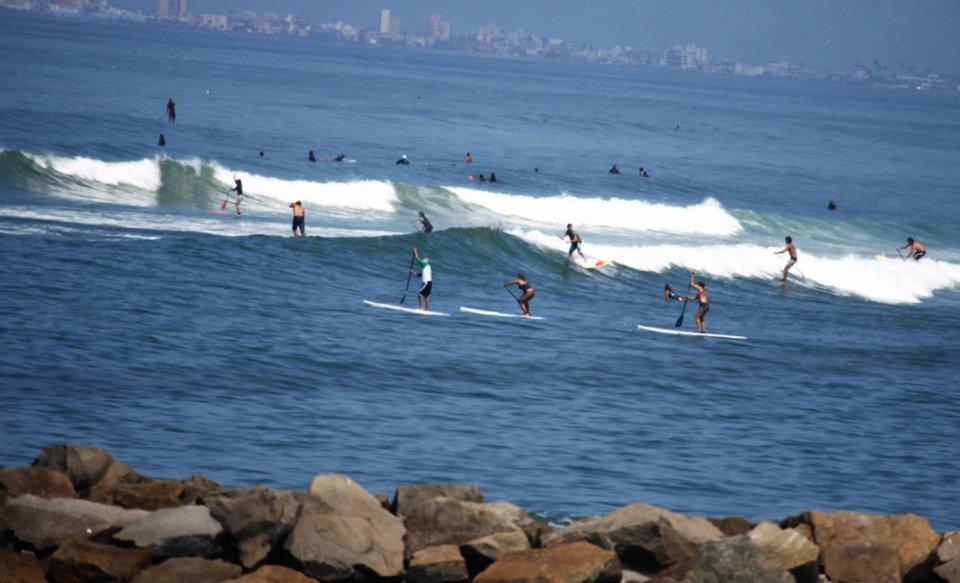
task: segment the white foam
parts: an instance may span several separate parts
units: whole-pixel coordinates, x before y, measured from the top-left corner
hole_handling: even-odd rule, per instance
[[[228,187],[234,186],[234,175],[243,182],[244,193],[267,197],[286,204],[296,200],[300,200],[311,205],[323,207],[337,207],[358,210],[392,212],[398,200],[394,187],[390,182],[384,181],[364,180],[348,182],[318,182],[303,180],[288,180],[229,170],[213,163],[214,178]]]
[[[161,184],[161,175],[159,158],[145,159],[134,161],[108,162],[85,157],[69,157],[46,155],[25,154],[25,156],[36,164],[65,176],[69,176],[80,180],[114,186],[126,185],[147,191],[157,191]]]
[[[960,264],[926,258],[919,262],[850,255],[833,258],[818,257],[800,250],[799,261],[791,271],[791,283],[828,288],[845,295],[854,295],[873,301],[885,303],[917,303],[932,296],[935,291],[960,288]],[[779,248],[748,244],[726,245],[657,245],[627,246],[591,244],[583,249],[590,255],[643,271],[659,273],[675,267],[692,270],[710,277],[728,278],[739,277],[769,280],[780,277],[785,261],[784,255],[774,255]],[[556,237],[537,231],[514,230],[509,232],[539,246],[566,253],[570,246]]]
[[[742,228],[738,220],[724,210],[716,199],[708,198],[698,204],[684,207],[615,198],[580,198],[567,195],[544,197],[506,194],[459,187],[445,187],[464,202],[483,207],[505,217],[510,217],[543,225],[565,225],[573,221],[578,226],[599,227],[678,234],[702,234],[719,236],[730,235],[740,232]]]

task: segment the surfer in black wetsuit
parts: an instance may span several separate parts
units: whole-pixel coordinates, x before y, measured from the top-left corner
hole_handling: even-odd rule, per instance
[[[314,162],[318,161],[317,160],[315,156],[315,152],[311,149],[308,153],[308,161]]]
[[[169,98],[166,107],[166,112],[169,123],[174,123],[176,120],[176,106],[172,98]]]
[[[491,170],[489,182],[494,183],[495,183],[499,180],[497,180],[496,172]]]
[[[235,206],[237,215],[241,215],[240,207],[243,196],[243,191],[242,182],[239,178],[235,178],[235,186],[229,190],[232,192],[236,192]]]
[[[644,168],[645,167],[640,167],[639,170],[639,176],[644,177],[649,177],[649,175]]]
[[[163,147],[165,146],[166,142],[165,137],[163,133],[162,132],[159,136],[158,142],[158,146]]]
[[[619,174],[621,173],[617,165],[613,164],[609,171],[610,174]]]
[[[529,301],[535,296],[536,291],[525,278],[524,274],[520,273],[515,279],[506,281],[503,284],[504,287],[512,285],[517,285],[522,294],[517,300],[524,317],[529,317],[530,315]]]
[[[409,165],[410,163],[406,154],[404,154],[397,160],[396,160],[395,164],[400,165]]]
[[[568,224],[565,234],[559,238],[569,238],[570,244],[568,255],[569,258],[576,251],[585,262],[586,258],[581,250],[582,239],[574,229],[572,224]]]
[[[418,219],[421,223],[423,228],[423,232],[428,234],[432,232],[433,227],[430,221],[429,221],[422,210],[418,214]]]
[[[827,207],[829,211],[834,211],[838,208],[836,203],[832,200],[830,200]]]

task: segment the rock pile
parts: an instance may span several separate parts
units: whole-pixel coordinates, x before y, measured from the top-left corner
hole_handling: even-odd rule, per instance
[[[44,449],[29,468],[0,468],[0,583],[472,583],[823,583],[960,583],[960,533],[934,533],[926,520],[912,514],[881,516],[855,513],[810,511],[779,521],[754,524],[742,518],[702,518],[638,503],[555,530],[509,502],[486,502],[477,486],[442,484],[400,485],[391,501],[384,495],[373,496],[345,475],[318,475],[305,492],[275,491],[262,487],[230,489],[198,475],[182,481],[149,479],[97,448],[63,444]]]

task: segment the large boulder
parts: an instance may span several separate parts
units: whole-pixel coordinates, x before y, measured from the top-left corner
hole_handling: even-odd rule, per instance
[[[497,533],[476,539],[460,545],[459,550],[466,563],[470,576],[474,577],[505,554],[527,550],[531,548],[528,538],[521,530]]]
[[[209,509],[203,506],[185,506],[176,508],[158,510],[133,523],[114,535],[115,540],[134,544],[138,548],[146,550],[156,557],[199,556],[213,556],[220,550],[223,531],[221,524],[210,515]]]
[[[94,447],[60,444],[45,448],[33,462],[32,466],[47,468],[62,472],[67,475],[76,491],[85,492],[101,481],[135,483],[145,479],[127,465],[115,460],[103,449]]]
[[[901,575],[902,563],[894,546],[883,542],[861,541],[838,545],[832,545],[824,549],[821,555],[821,561],[830,580],[836,583],[900,583],[902,579]]]
[[[692,562],[686,581],[688,583],[795,583],[793,576],[784,569],[769,565],[766,561],[763,552],[743,534],[729,539],[706,543],[700,548]]]
[[[285,548],[300,564],[304,572],[322,581],[373,580],[399,577],[403,574],[404,548],[403,544],[404,528],[400,519],[383,509],[376,499],[348,477],[340,475],[323,475],[315,477],[308,490],[297,522],[284,543]]]
[[[219,583],[225,580],[240,577],[243,569],[237,565],[220,560],[211,560],[195,557],[188,558],[171,558],[158,565],[146,569],[137,574],[131,583]]]
[[[691,560],[702,545],[723,538],[723,533],[705,518],[688,516],[650,505],[636,503],[617,509],[602,517],[578,521],[545,537],[544,546],[550,546],[578,541],[584,541],[615,551],[624,565],[642,572],[657,572],[672,566],[683,564]]]
[[[88,497],[91,501],[119,506],[126,508],[137,508],[147,510],[156,510],[164,508],[174,508],[182,505],[181,499],[184,489],[183,483],[170,480],[157,480],[147,482],[131,484],[116,482],[111,483],[101,482],[92,487]]]
[[[26,468],[0,468],[0,503],[8,499],[27,494],[49,499],[54,498],[76,498],[76,492],[69,478],[61,472],[47,468],[33,467]]]
[[[817,562],[820,549],[801,534],[791,529],[782,529],[776,524],[769,522],[761,522],[749,532],[746,536],[750,543],[761,551],[765,565],[789,571],[790,570],[799,583],[816,582],[818,577],[819,567]]]
[[[15,552],[7,549],[0,549],[0,582],[5,583],[46,583],[43,567],[38,559],[33,555]]]
[[[524,510],[520,507],[512,503],[504,501],[494,501],[496,502],[485,503],[484,507],[510,520],[526,534],[532,548],[539,548],[542,544],[543,538],[554,531],[548,524],[533,518]]]
[[[577,542],[566,544],[559,544],[548,548],[531,550],[505,555],[474,579],[475,583],[620,583],[622,572],[620,563],[615,553],[584,542]]]
[[[225,491],[225,488],[216,482],[202,475],[196,474],[185,480],[181,481],[184,489],[181,495],[181,502],[185,505],[192,505],[198,503],[202,498]]]
[[[520,531],[513,521],[497,512],[489,509],[483,504],[463,501],[439,496],[419,505],[408,514],[404,521],[407,530],[406,549],[408,556],[428,547],[447,545],[460,545],[479,538],[498,533]]]
[[[851,582],[876,580],[858,578],[861,571],[866,578],[880,576],[881,570],[885,578],[892,562],[886,558],[878,565],[877,558],[885,552],[890,552],[899,563],[897,576],[909,581],[922,579],[927,576],[932,568],[933,554],[941,538],[929,525],[927,520],[913,514],[882,516],[849,512],[837,512],[827,513],[813,511],[804,513],[801,520],[811,525],[816,543],[822,551],[822,561],[825,574],[833,580],[843,579]]]
[[[309,577],[299,572],[289,568],[273,565],[268,565],[260,568],[256,571],[235,579],[230,579],[223,583],[317,583],[317,580]]]
[[[939,577],[950,583],[960,583],[960,532],[952,532],[946,534],[938,547],[936,552],[938,565],[934,570]]]
[[[244,568],[251,569],[263,561],[268,555],[287,535],[293,527],[298,517],[303,497],[301,493],[287,491],[275,492],[263,487],[244,489],[230,490],[204,497],[203,502],[210,510],[212,516],[223,525],[228,541],[237,551],[238,556]]]
[[[755,524],[751,522],[747,519],[742,517],[725,517],[723,518],[707,518],[708,521],[715,526],[727,537],[745,534],[754,528]]]
[[[148,516],[148,512],[140,510],[131,510],[70,498],[45,499],[30,495],[25,495],[7,501],[3,511],[3,520],[17,541],[28,545],[39,552],[50,550],[70,540],[82,540],[91,538],[97,534],[109,530],[124,527]]]
[[[409,583],[466,583],[471,579],[464,559],[456,545],[444,545],[425,549],[414,554],[409,563],[405,580]]]
[[[416,507],[428,501],[438,497],[444,497],[467,502],[483,503],[484,499],[477,485],[457,484],[410,484],[398,486],[390,509],[397,517],[404,518]]]
[[[48,562],[48,572],[52,583],[84,583],[88,582],[107,583],[127,583],[140,571],[152,565],[149,553],[135,549],[127,549],[86,541],[68,541],[51,556]]]

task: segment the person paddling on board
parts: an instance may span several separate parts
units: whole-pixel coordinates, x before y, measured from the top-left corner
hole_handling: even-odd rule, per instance
[[[786,284],[787,279],[790,268],[797,262],[797,250],[792,241],[792,237],[788,236],[785,239],[786,246],[781,250],[774,253],[777,254],[781,254],[785,252],[789,252],[790,259],[783,269],[783,277],[778,281],[782,284]]]
[[[345,159],[345,154],[339,154],[339,155],[329,158],[330,161],[335,162],[343,162]]]
[[[308,153],[308,161],[312,162],[316,162],[317,161],[314,150],[310,150]]]
[[[464,162],[465,164],[469,164],[473,163],[473,158],[470,152],[468,152],[465,157]]]
[[[617,165],[614,163],[608,172],[611,174],[619,174],[621,173]]]
[[[299,228],[300,236],[305,236],[305,211],[300,200],[295,202],[290,204],[290,208],[293,209],[293,215],[292,228],[294,237],[298,236],[297,232]]]
[[[581,250],[582,239],[574,229],[572,224],[568,224],[567,229],[564,235],[560,237],[561,239],[565,238],[569,238],[570,246],[568,253],[568,257],[571,257],[575,250],[583,260],[587,260]]]
[[[833,211],[837,210],[837,205],[834,200],[830,200],[827,206],[828,210]]]
[[[665,284],[664,293],[665,302],[668,303],[672,300],[682,301],[680,302],[686,301],[686,297],[675,293],[669,284]]]
[[[926,249],[920,242],[916,241],[911,237],[908,237],[906,245],[898,247],[898,252],[902,249],[909,248],[908,253],[904,260],[908,259],[912,257],[916,262],[926,255]]]
[[[162,133],[159,134],[158,142],[158,146],[163,147],[165,146],[166,142],[165,135]]]
[[[236,192],[236,197],[235,202],[236,212],[238,216],[241,214],[240,207],[243,196],[243,191],[242,182],[239,178],[235,178],[235,186],[229,190],[232,192]]]
[[[696,295],[686,298],[690,300],[695,300],[699,303],[699,307],[696,313],[695,318],[698,332],[702,333],[706,333],[706,329],[704,319],[709,311],[709,299],[708,294],[705,288],[705,282],[702,280],[694,282],[695,275],[692,271],[690,277],[690,287],[696,290]]]
[[[172,98],[169,98],[166,107],[166,112],[169,123],[175,123],[176,119],[176,106]]]
[[[528,282],[523,273],[521,273],[514,279],[503,282],[503,286],[517,285],[522,294],[517,300],[524,317],[530,317],[529,301],[535,296],[536,291]]]
[[[649,175],[645,169],[644,167],[640,167],[639,170],[639,176],[642,177],[649,177]]]
[[[418,219],[422,225],[423,229],[423,232],[428,234],[432,232],[433,227],[430,221],[429,221],[422,210],[418,214]]]
[[[408,158],[406,154],[404,154],[397,160],[396,160],[395,164],[400,165],[409,165],[410,163]]]
[[[430,311],[429,298],[432,288],[432,269],[429,258],[421,258],[417,248],[413,248],[413,256],[415,261],[419,264],[422,270],[418,273],[411,270],[411,274],[421,278],[422,282],[418,292],[418,306],[420,310]]]

